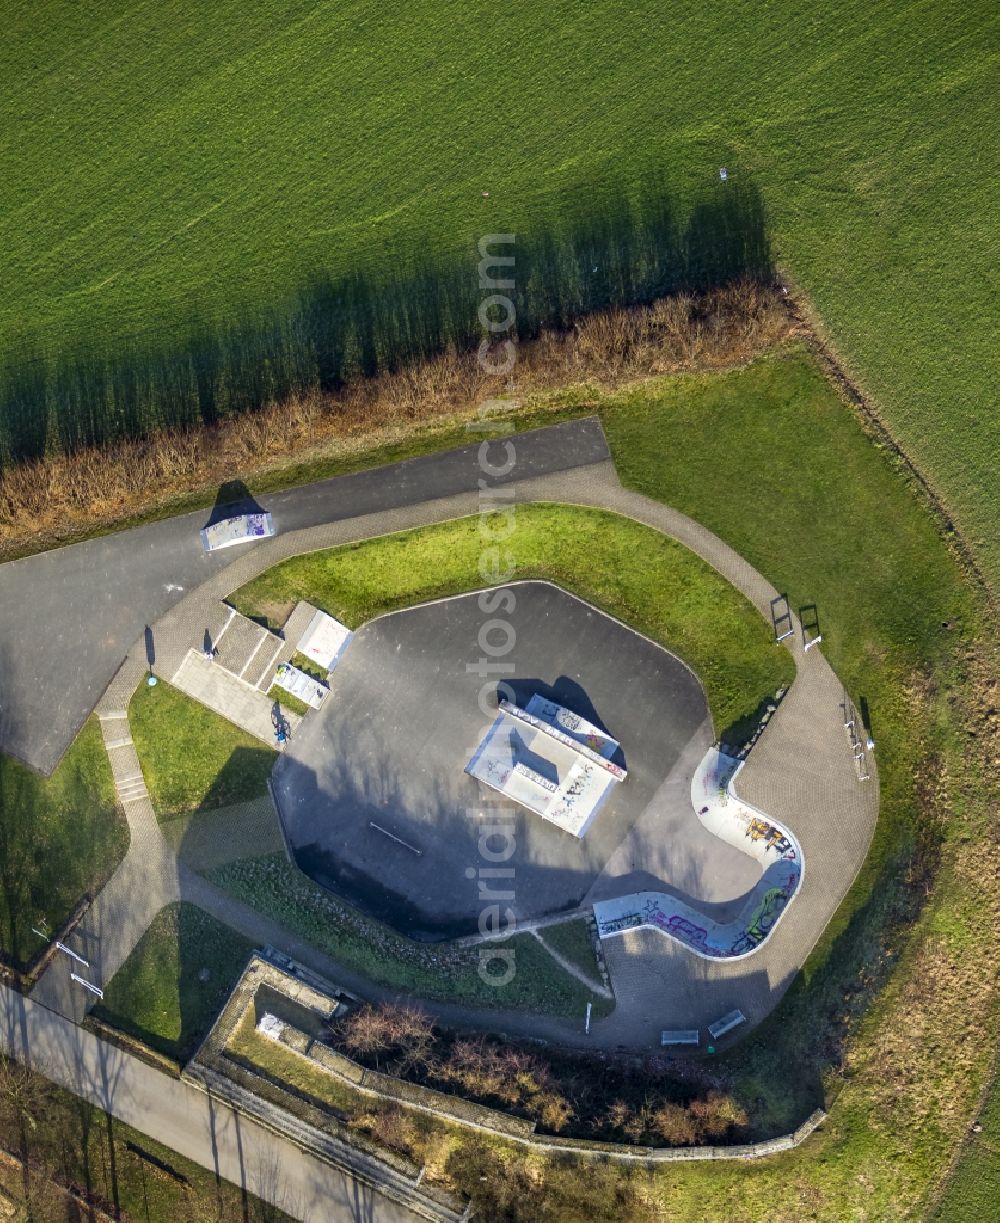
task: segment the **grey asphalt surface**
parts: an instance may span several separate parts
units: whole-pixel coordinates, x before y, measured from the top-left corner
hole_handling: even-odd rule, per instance
[[[0,1050],[27,1062],[56,1083],[227,1180],[301,1220],[311,1223],[375,1222],[412,1223],[418,1215],[218,1102],[185,1081],[173,1079],[6,987],[0,985]]]
[[[509,827],[515,841],[504,868],[512,871],[510,907],[521,921],[576,908],[626,836],[634,861],[651,862],[662,856],[662,819],[640,820],[689,743],[709,717],[706,698],[696,676],[668,651],[553,585],[533,580],[488,592],[489,607],[484,611],[477,593],[427,604],[376,619],[357,632],[333,675],[330,695],[319,713],[306,720],[275,767],[274,782],[279,809],[300,866],[321,883],[413,937],[438,937],[474,933],[483,908],[477,869],[491,865],[479,848],[481,829],[494,820]],[[502,678],[522,706],[538,692],[603,727],[621,743],[629,776],[613,789],[582,840],[487,790],[463,771],[495,716],[497,675],[485,682],[489,717],[480,710],[480,629],[494,617],[508,622],[515,636]],[[687,834],[706,840],[684,795],[683,818],[673,823],[669,855],[681,863],[690,859]],[[373,822],[420,852],[415,853],[370,826]]]
[[[56,766],[146,624],[152,624],[180,601],[187,592],[232,563],[238,552],[260,546],[251,544],[206,557],[197,532],[210,518],[204,510],[0,565],[0,750],[47,774]],[[260,498],[279,534],[475,490],[482,475],[478,440],[462,448],[315,483]],[[552,473],[605,460],[609,452],[599,422],[587,418],[512,436],[517,458],[515,473],[489,476],[491,486]],[[507,455],[503,442],[493,443],[487,457],[495,469],[502,469]]]

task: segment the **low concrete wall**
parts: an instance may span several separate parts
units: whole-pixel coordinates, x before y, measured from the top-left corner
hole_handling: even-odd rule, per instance
[[[542,1153],[575,1155],[619,1162],[647,1164],[691,1160],[757,1159],[795,1148],[825,1120],[826,1113],[818,1108],[793,1133],[750,1144],[718,1146],[648,1147],[538,1134],[535,1123],[438,1090],[367,1069],[341,1053],[322,1045],[291,1025],[286,1025],[279,1042],[315,1067],[337,1078],[362,1095],[427,1113],[444,1122],[495,1135]],[[296,1100],[299,1112],[306,1110],[321,1132],[341,1134],[340,1140],[379,1160],[398,1163],[401,1171],[407,1161],[392,1156],[305,1100],[292,1087],[274,1081],[261,1070],[253,1070],[226,1053],[237,1026],[254,1000],[258,987],[265,984],[321,1014],[330,1011],[334,998],[255,955],[232,993],[218,1021],[184,1072],[195,1078],[207,1072],[234,1078],[248,1094],[254,1092],[254,1080],[266,1101],[276,1091]],[[282,1106],[273,1100],[268,1105],[275,1111]]]
[[[536,1133],[536,1123],[440,1091],[364,1068],[343,1055],[313,1043],[308,1052],[308,1059],[352,1085],[363,1094],[425,1112],[442,1121],[497,1135],[540,1152],[573,1154],[630,1163],[731,1159],[754,1159],[795,1148],[825,1120],[825,1111],[818,1109],[791,1134],[751,1144],[716,1146],[668,1147],[627,1146],[623,1144],[586,1139],[574,1139]]]
[[[405,1160],[392,1161],[383,1151],[375,1158],[363,1151],[352,1134],[350,1142],[337,1137],[323,1128],[324,1115],[305,1104],[294,1113],[269,1100],[262,1089],[268,1081],[242,1068],[230,1064],[221,1071],[210,1064],[190,1064],[184,1073],[185,1080],[264,1126],[407,1208],[419,1217],[439,1223],[458,1223],[469,1216],[466,1204],[422,1183],[419,1172]]]

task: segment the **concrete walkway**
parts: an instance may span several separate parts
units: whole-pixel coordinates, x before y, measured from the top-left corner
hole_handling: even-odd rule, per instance
[[[266,694],[192,648],[187,651],[175,673],[170,677],[172,685],[272,748],[275,744],[275,734],[272,723],[272,707],[274,703]],[[297,714],[283,709],[284,719],[293,732],[301,720]]]
[[[30,1065],[56,1083],[223,1178],[298,1219],[315,1223],[353,1222],[410,1223],[424,1216],[380,1194],[374,1184],[386,1173],[382,1165],[351,1150],[344,1153],[351,1162],[346,1168],[335,1167],[216,1101],[187,1082],[170,1077],[101,1040],[70,1021],[0,985],[0,1050]],[[409,1189],[409,1197],[419,1211],[420,1192]]]

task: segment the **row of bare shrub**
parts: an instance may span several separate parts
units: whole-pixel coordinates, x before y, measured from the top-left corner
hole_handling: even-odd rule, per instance
[[[362,1006],[330,1028],[330,1042],[355,1059],[388,1073],[533,1119],[545,1132],[641,1144],[696,1145],[730,1140],[746,1128],[747,1114],[719,1080],[688,1064],[684,1076],[672,1075],[665,1065],[648,1058],[640,1067],[564,1053],[540,1052],[485,1036],[460,1036],[438,1029],[424,1012],[412,1007],[383,1004]],[[375,1114],[381,1124],[398,1129],[403,1123],[383,1109]]]
[[[222,481],[238,477],[246,481],[296,465],[301,473],[323,462],[344,458],[471,415],[479,403],[500,393],[529,401],[530,406],[545,410],[547,392],[570,385],[606,390],[640,378],[672,372],[719,368],[746,362],[787,336],[792,326],[778,290],[756,284],[740,284],[700,296],[682,295],[663,299],[647,307],[614,310],[587,316],[565,333],[543,332],[537,339],[521,345],[512,381],[485,374],[474,354],[454,352],[392,373],[353,381],[337,393],[299,397],[209,426],[163,432],[149,439],[126,441],[22,464],[0,472],[0,558],[164,507],[191,493],[209,497]]]

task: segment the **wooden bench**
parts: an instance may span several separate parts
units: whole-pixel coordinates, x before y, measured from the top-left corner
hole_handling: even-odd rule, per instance
[[[694,1028],[689,1030],[661,1030],[660,1046],[687,1045],[699,1045],[699,1030]]]
[[[745,1017],[740,1010],[735,1009],[708,1026],[708,1030],[712,1037],[716,1040],[736,1027],[745,1022]]]

